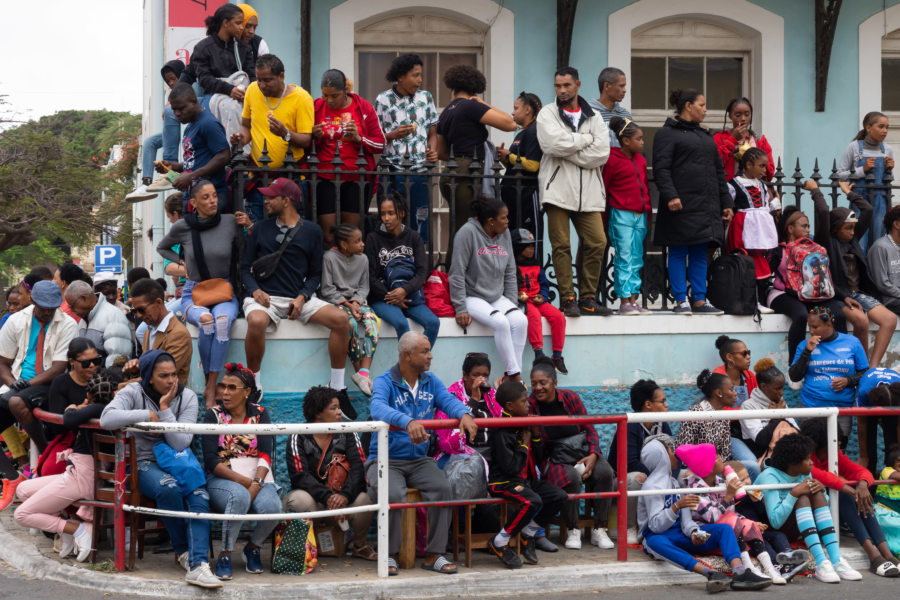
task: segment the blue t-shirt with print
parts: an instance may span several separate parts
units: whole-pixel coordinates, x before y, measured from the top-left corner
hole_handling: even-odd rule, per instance
[[[869,406],[868,395],[870,391],[879,385],[884,384],[890,384],[896,382],[900,382],[900,374],[893,370],[884,368],[875,368],[866,372],[861,379],[859,384],[857,396],[857,402],[858,406]]]
[[[853,406],[855,398],[855,389],[847,387],[840,391],[832,391],[831,382],[834,378],[852,376],[858,371],[868,367],[868,359],[866,353],[858,339],[848,334],[837,333],[836,338],[829,342],[821,342],[812,353],[808,364],[802,389],[800,395],[803,406],[809,408],[844,406]],[[793,362],[797,361],[805,348],[806,344],[799,344]]]
[[[209,110],[202,110],[199,116],[193,123],[189,123],[185,129],[182,141],[183,151],[183,167],[185,173],[195,171],[206,165],[216,154],[230,148],[223,126],[212,114]],[[223,187],[226,183],[224,166],[221,170],[206,177],[218,188]]]
[[[26,354],[21,366],[21,371],[20,378],[29,380],[36,376],[36,354],[38,337],[41,327],[41,323],[33,316],[30,331],[30,335],[28,347]]]

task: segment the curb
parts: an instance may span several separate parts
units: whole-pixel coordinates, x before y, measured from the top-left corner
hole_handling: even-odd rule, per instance
[[[350,583],[328,582],[316,583],[314,575],[289,583],[270,584],[228,583],[218,591],[192,587],[173,574],[172,579],[149,579],[114,573],[103,573],[60,563],[41,554],[32,544],[13,535],[0,525],[0,560],[31,577],[56,581],[79,587],[120,594],[127,590],[128,594],[176,599],[186,598],[259,599],[274,600],[297,598],[299,594],[309,597],[337,597],[347,600],[382,598],[415,600],[425,598],[455,598],[545,594],[548,582],[553,581],[553,592],[581,592],[611,588],[693,584],[702,583],[701,577],[666,563],[629,562],[530,568],[518,571],[514,577],[498,577],[498,571],[484,572],[473,570],[441,579],[437,574],[427,577],[402,577],[385,580],[370,580]],[[841,548],[842,554],[854,568],[868,570],[868,560],[861,548]],[[452,586],[436,585],[440,580]]]

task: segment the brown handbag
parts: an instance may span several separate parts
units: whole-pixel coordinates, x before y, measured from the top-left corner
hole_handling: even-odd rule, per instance
[[[227,279],[221,278],[212,278],[195,284],[191,291],[191,303],[197,306],[211,307],[221,303],[230,301],[234,297],[234,292],[231,284]]]
[[[317,474],[319,478],[324,480],[327,487],[334,492],[342,490],[349,474],[350,466],[349,460],[344,454],[334,453],[325,468],[324,473],[322,470],[322,465],[327,452],[327,448],[331,446],[332,435],[323,449],[319,464],[317,467]]]

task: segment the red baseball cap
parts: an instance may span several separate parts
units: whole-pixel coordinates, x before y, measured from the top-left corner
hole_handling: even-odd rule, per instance
[[[269,186],[259,188],[258,192],[265,196],[270,197],[282,196],[288,198],[297,204],[302,200],[302,192],[299,186],[293,180],[283,177],[279,177],[272,182]]]

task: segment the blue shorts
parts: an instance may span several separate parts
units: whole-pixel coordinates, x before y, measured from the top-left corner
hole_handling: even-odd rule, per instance
[[[864,312],[867,313],[874,308],[883,304],[878,300],[868,295],[858,291],[850,293],[849,297],[857,301],[861,305]]]

